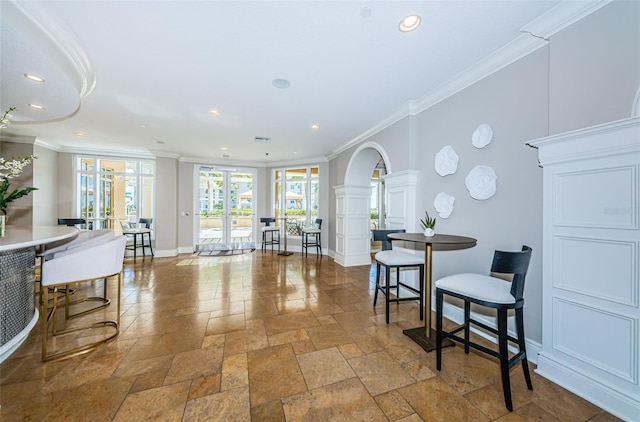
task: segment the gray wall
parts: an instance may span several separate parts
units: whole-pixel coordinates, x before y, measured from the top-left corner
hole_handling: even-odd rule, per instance
[[[34,162],[33,186],[38,187],[38,191],[33,192],[33,225],[56,225],[58,216],[56,210],[58,198],[57,159],[57,152],[51,150],[37,145],[34,145],[34,154],[39,158]]]
[[[526,288],[527,305],[525,310],[527,338],[541,342],[542,317],[541,311],[542,170],[538,167],[537,150],[526,146],[526,141],[547,135],[629,117],[640,82],[640,2],[619,1],[611,4],[584,20],[553,36],[547,46],[469,87],[415,116],[406,118],[363,141],[373,141],[383,146],[389,156],[391,171],[416,170],[420,171],[416,214],[422,217],[425,209],[435,213],[432,203],[436,193],[443,191],[456,197],[454,212],[448,219],[437,218],[436,232],[467,235],[478,239],[478,246],[462,251],[434,252],[434,279],[455,272],[467,271],[488,272],[494,249],[519,249],[522,244],[530,245],[534,251]],[[484,201],[473,200],[463,184],[468,171],[478,164],[493,166],[498,176],[496,195]],[[460,157],[457,173],[443,178],[434,172],[434,155],[445,145],[452,145]],[[341,153],[330,164],[333,186],[344,184],[344,172],[357,145]],[[490,124],[494,132],[493,142],[482,150],[471,146],[471,136],[476,127],[484,122]],[[335,198],[331,198],[331,213],[335,216]],[[335,231],[332,231],[331,244],[335,246]]]
[[[11,203],[7,209],[8,225],[33,225],[33,215],[34,195],[39,191],[35,191]],[[31,138],[20,142],[10,142],[4,141],[0,143],[0,155],[6,159],[16,158],[34,154],[34,147],[33,143],[35,139]],[[9,191],[26,187],[34,186],[34,176],[37,171],[36,167],[38,160],[34,160],[31,164],[23,168],[22,173],[17,177],[11,180]]]

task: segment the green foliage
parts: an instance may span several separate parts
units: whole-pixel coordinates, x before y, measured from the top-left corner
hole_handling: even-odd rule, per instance
[[[424,229],[429,229],[427,228],[433,229],[435,226],[436,222],[436,218],[434,216],[433,218],[429,216],[428,211],[425,211],[425,218],[419,220],[421,224]]]

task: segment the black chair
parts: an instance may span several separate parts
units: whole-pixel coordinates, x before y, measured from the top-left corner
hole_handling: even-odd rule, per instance
[[[387,234],[396,233],[404,233],[405,229],[394,229],[392,230],[372,230],[372,237],[373,241],[382,241],[382,251],[376,253],[375,257],[376,263],[376,287],[373,305],[375,307],[377,303],[378,291],[381,291],[385,296],[385,301],[386,323],[389,324],[389,306],[390,302],[398,302],[415,300],[419,300],[420,316],[420,320],[424,320],[424,311],[423,307],[424,289],[423,285],[424,275],[424,262],[423,258],[407,252],[392,250],[392,243]],[[400,281],[400,268],[419,268],[419,289],[416,288]],[[417,296],[410,296],[400,297],[400,286],[412,292],[417,294]],[[385,266],[385,283],[383,286],[380,281],[381,266]],[[396,269],[396,283],[391,285],[391,269]],[[396,288],[396,294],[394,299],[390,298],[391,292],[391,288]]]
[[[266,224],[262,229],[262,251],[265,251],[267,245],[271,245],[272,252],[273,250],[273,245],[278,245],[278,252],[280,252],[280,228],[274,225],[272,227],[271,223],[275,223],[276,219],[272,217],[264,217],[260,218],[260,222]],[[270,234],[269,238],[267,238],[267,234]],[[277,234],[277,239],[273,236]]]
[[[153,218],[140,218],[138,222],[139,223],[138,226],[140,228],[144,228],[151,229]]]
[[[442,340],[447,337],[465,345],[465,353],[469,353],[469,346],[498,358],[500,362],[503,390],[506,407],[509,411],[513,410],[511,395],[509,372],[512,367],[521,361],[528,390],[533,390],[526,355],[523,315],[524,300],[523,296],[525,280],[533,249],[523,245],[521,252],[511,252],[495,251],[491,268],[491,273],[514,274],[511,282],[492,276],[471,273],[455,274],[436,281],[436,368],[441,371],[442,349]],[[443,299],[445,294],[464,300],[464,324],[448,332],[443,331]],[[468,340],[471,323],[498,336],[498,352]],[[496,309],[497,313],[497,329],[489,326],[470,317],[470,303]],[[517,338],[509,335],[507,329],[507,312],[511,309],[515,310],[516,332]],[[518,344],[519,350],[510,360],[508,354],[508,341]],[[464,329],[464,339],[455,334]]]
[[[308,247],[316,247],[316,252],[318,256],[322,257],[321,237],[321,233],[322,219],[316,218],[312,227],[302,229],[302,248],[304,253],[305,251],[305,256],[308,256]],[[310,235],[313,239],[309,240]]]
[[[86,219],[82,218],[58,218],[58,225],[62,225],[72,227],[86,228],[87,224]]]

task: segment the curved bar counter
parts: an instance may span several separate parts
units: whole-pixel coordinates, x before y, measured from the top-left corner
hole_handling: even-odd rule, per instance
[[[39,315],[35,302],[34,287],[34,270],[36,250],[36,246],[43,245],[59,241],[70,240],[78,234],[77,228],[62,226],[8,226],[4,237],[0,237],[0,362],[2,362],[22,344],[38,321]]]

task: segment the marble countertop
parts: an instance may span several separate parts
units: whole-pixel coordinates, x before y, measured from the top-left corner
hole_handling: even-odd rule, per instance
[[[50,243],[66,239],[70,239],[76,236],[78,232],[78,228],[63,226],[6,226],[6,232],[4,236],[0,238],[0,252],[7,251]]]

